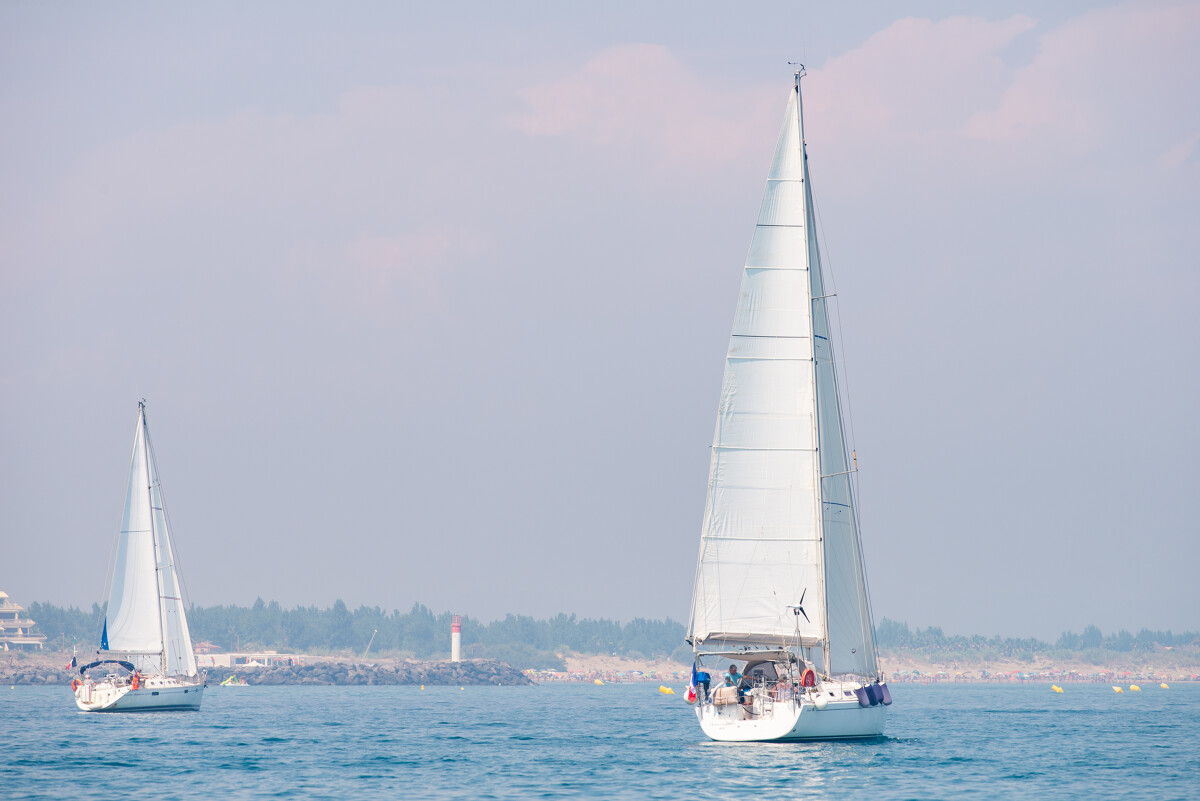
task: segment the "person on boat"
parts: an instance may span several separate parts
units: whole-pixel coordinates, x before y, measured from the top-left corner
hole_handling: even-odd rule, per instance
[[[141,677],[140,670],[135,670],[133,674],[132,673],[131,688],[133,690],[138,690],[141,684]]]
[[[731,671],[725,674],[724,679],[723,686],[727,688],[732,688],[736,691],[737,697],[737,701],[739,704],[744,702],[744,691],[741,679],[744,678],[731,667]]]
[[[747,683],[744,675],[738,669],[736,665],[731,664],[725,677],[726,683],[737,688],[739,702],[743,702]]]

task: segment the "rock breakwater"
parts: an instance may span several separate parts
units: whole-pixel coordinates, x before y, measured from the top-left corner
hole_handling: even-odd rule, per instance
[[[414,685],[505,686],[528,685],[533,683],[525,674],[506,663],[495,660],[472,660],[463,662],[391,660],[385,662],[367,663],[322,660],[300,665],[261,667],[207,668],[207,681],[210,686],[218,684],[233,674],[253,685]],[[77,670],[65,669],[59,660],[39,656],[8,664],[0,663],[0,684],[19,685],[65,685],[78,676]]]
[[[503,662],[492,660],[474,660],[458,663],[434,661],[420,661],[383,664],[367,664],[328,662],[301,665],[242,669],[217,667],[208,669],[208,681],[210,685],[218,684],[230,675],[243,676],[249,685],[449,685],[471,686],[488,685],[499,686],[528,685],[534,683],[520,671]]]

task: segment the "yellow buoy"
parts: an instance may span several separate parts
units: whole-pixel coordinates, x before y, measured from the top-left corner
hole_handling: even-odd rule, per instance
[[[1130,686],[1130,690],[1136,692],[1140,692],[1141,690],[1140,686],[1139,686],[1135,684],[1131,684]]]
[[[425,686],[423,685],[421,685],[421,690],[424,690],[425,688]]]
[[[1058,693],[1063,693],[1063,688],[1057,685],[1052,685],[1052,687],[1051,688],[1053,692]]]
[[[594,679],[594,684],[598,686],[603,686],[604,682],[603,681],[599,679]]]
[[[661,684],[659,688],[660,693],[668,695],[675,695],[674,689]]]
[[[1165,689],[1169,689],[1169,685],[1166,683],[1160,683],[1160,688]]]
[[[1119,686],[1113,686],[1113,689],[1115,693],[1123,693],[1123,689]]]

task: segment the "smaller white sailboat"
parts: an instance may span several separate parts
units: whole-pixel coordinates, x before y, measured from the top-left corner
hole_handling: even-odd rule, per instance
[[[145,402],[140,402],[122,525],[116,551],[98,659],[79,668],[80,678],[72,682],[77,706],[84,711],[111,712],[199,710],[206,681],[197,672],[158,474],[146,421]],[[110,665],[114,668],[98,681],[89,676],[89,670]]]

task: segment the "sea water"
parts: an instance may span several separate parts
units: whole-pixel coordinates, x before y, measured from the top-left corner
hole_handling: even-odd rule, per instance
[[[1044,685],[893,685],[886,736],[867,741],[785,744],[722,744],[706,740],[682,695],[663,695],[651,684],[508,687],[208,687],[200,713],[99,714],[78,712],[67,687],[4,687],[0,702],[0,796],[9,799],[198,799],[286,797],[332,799],[417,798],[527,799],[532,798],[726,799],[772,798],[957,799],[961,798],[1200,799],[1200,686],[1183,685],[1117,694],[1108,685],[1067,685],[1061,695]]]

